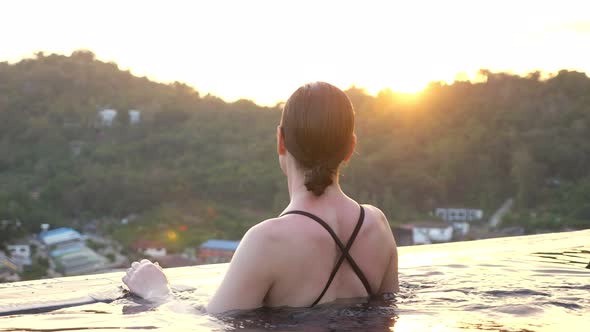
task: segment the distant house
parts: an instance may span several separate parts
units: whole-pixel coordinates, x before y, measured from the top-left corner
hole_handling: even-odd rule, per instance
[[[81,234],[75,230],[70,228],[59,228],[47,231],[46,231],[39,234],[39,239],[44,245],[48,246],[52,246],[64,243],[73,242],[77,242],[82,240]]]
[[[137,215],[135,214],[131,214],[126,217],[125,217],[120,220],[120,224],[125,225],[129,224],[131,222],[136,219],[137,219]]]
[[[55,265],[55,270],[65,275],[76,275],[94,273],[103,269],[107,261],[104,257],[100,256],[91,249],[84,246],[85,245],[70,244],[72,245],[62,246],[57,249],[51,251],[50,255]]]
[[[29,245],[21,244],[17,244],[13,245],[7,245],[6,247],[12,258],[17,257],[30,258],[31,254],[31,250]]]
[[[19,269],[17,265],[4,255],[4,253],[0,252],[0,281],[16,281],[20,280],[18,276]]]
[[[137,124],[140,123],[141,119],[141,111],[137,110],[129,110],[128,113],[129,119],[129,123],[133,125],[133,124]]]
[[[17,220],[12,220],[2,219],[4,220],[0,220],[0,229],[3,229],[9,227],[21,227],[22,224],[21,221]]]
[[[23,244],[15,244],[13,245],[7,245],[6,248],[13,262],[20,266],[28,265],[32,265],[31,258],[31,250],[29,245]]]
[[[9,258],[2,252],[0,252],[0,268],[4,271],[10,271],[13,273],[17,273],[19,270],[18,266]]]
[[[416,221],[418,222],[407,223],[393,228],[394,236],[398,245],[401,246],[408,245],[427,244],[448,242],[452,240],[453,234],[453,229],[452,225],[438,221]]]
[[[99,124],[102,126],[108,127],[112,126],[117,115],[117,111],[113,109],[104,109],[99,112]]]
[[[160,243],[162,242],[147,240],[139,240],[132,244],[132,248],[141,254],[152,257],[162,257],[167,255],[167,251],[164,244]]]
[[[66,245],[62,245],[54,249],[49,252],[50,257],[55,258],[65,256],[65,255],[78,252],[84,249],[86,247],[80,242],[78,243],[73,243]]]
[[[480,220],[483,218],[483,211],[479,209],[453,208],[438,208],[434,211],[436,215],[446,221],[451,223],[454,229],[455,235],[454,233],[455,238],[461,238],[465,236],[469,233],[470,227],[470,222]]]
[[[48,248],[49,257],[55,266],[55,270],[64,275],[75,275],[93,273],[101,270],[107,262],[106,258],[99,255],[91,249],[86,247],[84,241],[84,237],[76,230],[69,228],[59,228],[51,230],[46,230],[50,226],[43,223],[42,228],[43,230],[38,237],[42,244]]]
[[[483,218],[483,211],[479,209],[454,208],[453,208],[437,208],[435,211],[435,215],[441,218],[446,221],[450,222],[461,221],[470,221],[479,220]]]
[[[230,261],[239,244],[239,241],[217,240],[213,239],[207,241],[200,245],[197,256],[200,262],[205,264],[214,263],[222,263]]]
[[[51,230],[46,230],[50,225],[42,226],[45,231],[39,234],[39,239],[49,250],[49,256],[55,266],[56,271],[64,275],[71,275],[95,272],[97,268],[92,260],[87,258],[79,253],[85,248],[83,243],[81,234],[76,230],[69,228],[59,228]],[[73,260],[72,257],[78,257]]]
[[[452,225],[453,229],[453,237],[456,239],[462,239],[469,233],[470,229],[470,223],[466,221],[454,221],[450,223]]]

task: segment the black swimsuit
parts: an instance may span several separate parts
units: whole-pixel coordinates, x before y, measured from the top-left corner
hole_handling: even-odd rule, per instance
[[[317,299],[313,302],[312,307],[318,303],[324,295],[331,284],[335,276],[345,259],[346,259],[364,286],[369,296],[372,294],[370,285],[367,279],[350,254],[349,251],[353,243],[357,236],[364,221],[365,212],[362,206],[360,206],[360,216],[355,228],[348,242],[345,247],[329,225],[320,218],[308,212],[296,210],[283,213],[281,216],[292,214],[296,214],[305,216],[311,218],[325,228],[334,240],[342,253],[333,269],[331,274],[323,290]]]

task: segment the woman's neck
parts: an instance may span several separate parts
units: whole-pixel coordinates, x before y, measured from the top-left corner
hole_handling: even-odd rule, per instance
[[[333,182],[331,185],[327,186],[324,192],[321,196],[317,196],[311,191],[309,191],[305,185],[305,176],[302,170],[298,169],[293,169],[287,174],[290,200],[290,205],[298,204],[308,202],[318,202],[321,197],[322,201],[327,199],[345,196],[341,189],[338,179],[338,174],[336,173],[333,178]]]

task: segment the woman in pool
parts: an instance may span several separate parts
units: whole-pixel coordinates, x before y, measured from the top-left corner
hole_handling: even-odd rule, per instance
[[[342,191],[339,184],[339,166],[350,159],[356,146],[356,136],[354,132],[354,111],[350,101],[341,90],[327,83],[317,82],[304,85],[294,92],[285,105],[277,132],[277,150],[280,167],[287,178],[290,203],[279,217],[266,220],[252,227],[245,235],[231,262],[225,277],[207,307],[208,313],[218,313],[231,310],[281,306],[304,307],[333,301],[337,299],[363,297],[398,291],[398,265],[396,245],[387,219],[378,208],[368,205],[360,205]],[[123,280],[132,292],[149,300],[167,296],[169,289],[167,280],[161,269],[147,260],[134,262]]]

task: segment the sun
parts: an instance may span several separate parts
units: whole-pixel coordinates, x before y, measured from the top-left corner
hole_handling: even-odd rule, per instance
[[[393,84],[391,88],[393,91],[406,94],[416,94],[424,90],[427,86],[429,82],[428,81],[414,80],[410,79],[400,84]]]
[[[406,77],[397,77],[394,79],[389,79],[385,78],[381,79],[375,78],[371,80],[371,84],[367,88],[368,92],[374,95],[385,89],[397,93],[412,95],[417,94],[425,90],[431,80],[426,79],[422,79],[414,76],[408,76]]]
[[[370,68],[368,72],[363,73],[362,81],[366,82],[370,82],[366,87],[371,94],[375,94],[384,89],[388,89],[396,93],[409,94],[417,94],[424,90],[428,87],[429,83],[436,79],[432,77],[445,77],[449,75],[442,75],[432,68],[420,68],[423,70],[417,70],[410,66],[411,62],[407,61],[407,66],[396,64],[385,70],[377,68]]]

